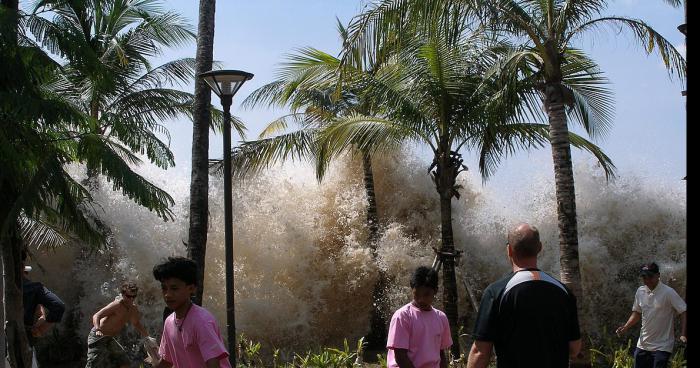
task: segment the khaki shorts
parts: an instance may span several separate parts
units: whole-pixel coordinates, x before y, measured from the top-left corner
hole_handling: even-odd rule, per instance
[[[86,368],[109,368],[113,367],[117,368],[130,363],[125,351],[121,347],[112,336],[97,336],[94,327],[90,332],[87,339],[88,347]]]

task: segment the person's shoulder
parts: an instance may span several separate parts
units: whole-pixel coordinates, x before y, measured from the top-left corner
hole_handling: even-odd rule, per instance
[[[659,286],[661,287],[665,294],[670,295],[676,295],[680,296],[680,294],[672,287],[668,285],[661,282],[659,282]]]
[[[433,309],[440,319],[447,319],[447,317],[445,313],[441,310],[434,307],[433,308]]]
[[[23,285],[23,290],[28,291],[30,291],[39,290],[44,288],[44,286],[41,282],[35,281],[30,280],[24,277],[22,287]]]
[[[488,294],[492,294],[496,297],[506,287],[508,283],[514,275],[514,273],[509,273],[496,281],[488,285],[484,291],[484,295]]]
[[[410,306],[410,302],[395,311],[392,316],[392,319],[398,318],[402,318],[401,319],[410,317],[412,315]]]
[[[212,322],[216,324],[216,319],[214,315],[208,310],[207,309],[202,307],[195,304],[192,304],[192,311],[198,320],[205,322]]]
[[[174,311],[173,311],[165,318],[164,322],[164,326],[172,326],[174,329],[175,323],[175,317],[176,315]]]

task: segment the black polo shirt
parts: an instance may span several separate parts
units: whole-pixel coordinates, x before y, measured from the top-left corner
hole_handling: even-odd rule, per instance
[[[575,297],[561,282],[546,273],[536,269],[527,269],[512,273],[492,284],[484,291],[473,334],[474,340],[494,342],[498,368],[511,368],[515,367],[530,368],[551,368],[568,367],[569,355],[569,342],[580,339],[580,334]]]

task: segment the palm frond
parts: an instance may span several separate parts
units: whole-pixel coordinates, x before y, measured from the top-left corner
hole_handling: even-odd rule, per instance
[[[319,145],[325,148],[328,156],[335,156],[352,147],[372,153],[376,152],[396,149],[404,142],[412,140],[417,141],[421,140],[432,145],[431,139],[420,132],[411,130],[401,123],[377,117],[355,114],[332,123],[320,132],[319,139]]]
[[[98,168],[100,173],[106,177],[108,181],[112,183],[112,189],[121,192],[136,203],[152,211],[165,220],[170,220],[174,219],[170,206],[174,205],[174,200],[168,193],[154,185],[134,171],[118,152],[114,151],[113,146],[109,144],[100,136],[92,135],[82,137],[79,144],[78,155],[81,162],[85,162],[90,166]]]
[[[315,149],[317,134],[317,129],[302,129],[289,133],[280,135],[275,137],[246,142],[235,148],[231,151],[232,159],[232,175],[237,178],[242,179],[259,172],[275,164],[288,160],[298,160],[312,158],[312,153]],[[223,174],[223,160],[210,160],[210,170],[220,175]]]
[[[586,31],[592,29],[602,29],[613,30],[618,34],[625,30],[630,31],[633,37],[648,55],[655,51],[659,54],[671,78],[676,77],[682,80],[686,77],[686,63],[682,55],[676,50],[675,46],[645,22],[640,20],[622,17],[610,16],[588,21],[573,29],[565,42],[568,43],[568,39],[581,34]]]
[[[565,54],[565,61],[562,67],[563,78],[562,82],[572,93],[574,97],[574,105],[569,111],[572,120],[581,124],[591,138],[595,139],[604,136],[614,124],[614,98],[612,90],[606,87],[609,83],[596,63],[579,50],[569,49]]]

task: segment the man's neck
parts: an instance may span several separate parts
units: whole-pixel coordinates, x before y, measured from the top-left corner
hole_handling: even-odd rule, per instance
[[[176,318],[181,319],[185,317],[192,305],[192,303],[189,299],[188,301],[176,310],[175,309]]]
[[[517,260],[513,259],[512,262],[512,266],[513,272],[516,272],[521,270],[528,269],[537,268],[537,259],[535,258],[533,259],[527,259]]]
[[[126,299],[122,299],[118,302],[127,309],[130,309],[133,305],[133,304],[126,301],[124,300]]]

